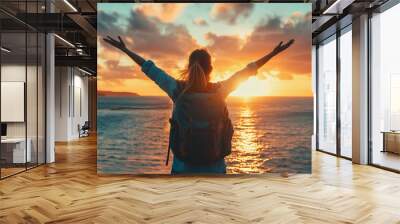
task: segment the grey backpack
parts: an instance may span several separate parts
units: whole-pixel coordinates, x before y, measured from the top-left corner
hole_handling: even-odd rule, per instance
[[[170,124],[171,126],[170,131],[168,152],[166,165],[168,163],[169,153],[171,149],[175,156],[180,160],[192,165],[208,165],[214,163],[223,158],[231,153],[231,142],[233,134],[233,129],[224,98],[215,90],[208,92],[186,92],[178,96],[174,103],[174,107]]]

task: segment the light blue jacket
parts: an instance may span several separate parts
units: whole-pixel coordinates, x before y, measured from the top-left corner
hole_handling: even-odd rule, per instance
[[[169,75],[164,71],[156,66],[153,61],[147,59],[142,65],[142,71],[162,89],[174,101],[174,93],[178,85],[176,79]],[[171,174],[178,174],[205,173],[226,173],[226,165],[224,159],[212,165],[199,167],[197,166],[195,167],[185,163],[174,157]],[[255,75],[257,71],[255,63],[250,63],[243,69],[237,72],[228,79],[224,81],[219,82],[219,87],[218,91],[226,97],[230,94],[229,93],[236,89],[238,85],[252,75]]]

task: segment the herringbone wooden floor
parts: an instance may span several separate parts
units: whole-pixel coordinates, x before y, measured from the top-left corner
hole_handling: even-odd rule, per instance
[[[368,166],[351,165],[351,162],[318,152],[313,152],[313,175],[294,175],[287,178],[276,175],[229,177],[160,177],[96,176],[96,139],[92,137],[80,141],[57,145],[57,163],[40,167],[7,179],[0,181],[0,223],[374,223],[400,223],[400,175]]]

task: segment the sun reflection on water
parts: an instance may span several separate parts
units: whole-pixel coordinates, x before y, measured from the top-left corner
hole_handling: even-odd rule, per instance
[[[260,152],[266,149],[267,145],[262,144],[259,140],[261,136],[260,130],[257,130],[255,126],[257,121],[257,117],[252,109],[250,104],[246,103],[251,99],[248,98],[242,98],[242,104],[235,124],[235,131],[232,142],[232,153],[227,159],[228,166],[229,172],[236,173],[255,173],[266,172],[265,168],[263,168],[263,163],[269,158],[264,158],[264,159],[260,157]]]
[[[237,125],[237,130],[239,130],[239,134],[237,140],[238,145],[240,150],[249,152],[253,152],[257,150],[257,134],[255,129],[254,128],[254,119],[252,110],[248,107],[246,107],[242,109],[240,117],[241,117]]]

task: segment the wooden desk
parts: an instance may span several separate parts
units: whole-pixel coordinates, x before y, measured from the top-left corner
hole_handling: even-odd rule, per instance
[[[32,143],[30,138],[27,139],[27,146],[25,151],[25,138],[4,138],[6,139],[1,139],[2,151],[2,155],[3,159],[3,152],[11,152],[12,156],[12,158],[10,155],[10,158],[5,158],[7,162],[12,163],[20,163],[31,162],[31,156],[32,158],[31,151],[31,145]]]
[[[384,131],[383,134],[383,148],[382,152],[390,152],[398,154],[400,154],[400,131]]]

